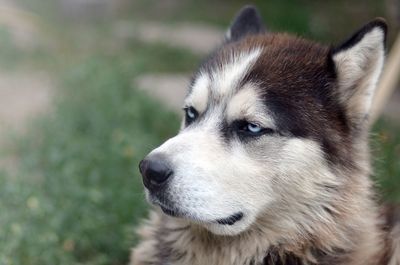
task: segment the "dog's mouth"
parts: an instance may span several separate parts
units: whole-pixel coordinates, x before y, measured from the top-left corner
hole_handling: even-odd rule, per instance
[[[164,206],[160,205],[161,210],[166,214],[173,217],[180,217],[183,215],[179,213],[175,210],[168,208]]]
[[[226,225],[231,226],[235,224],[235,223],[239,221],[243,218],[243,214],[242,212],[238,212],[226,218],[218,219],[215,222],[221,225]],[[183,217],[183,215],[175,210],[170,209],[163,206],[160,206],[161,210],[166,214],[173,217]]]
[[[151,200],[153,204],[158,205],[165,214],[174,217],[183,217],[186,215],[181,211],[180,211],[175,207],[171,207],[168,203],[164,203],[160,202],[157,198],[151,197]]]
[[[168,203],[163,203],[158,199],[152,196],[150,196],[150,198],[151,202],[159,206],[163,212],[164,213],[169,216],[177,218],[187,218],[192,219],[194,218],[190,218],[191,214],[183,212],[175,207],[171,207]],[[206,223],[216,223],[220,225],[224,225],[231,226],[243,219],[244,215],[245,214],[241,211],[233,214],[225,218],[222,218],[211,221],[207,221],[199,219],[200,218],[195,218],[193,219],[199,221],[197,222]]]
[[[234,224],[242,219],[244,215],[243,212],[238,212],[226,218],[221,219],[217,219],[216,222],[219,224],[224,225],[228,225],[230,226]]]
[[[231,226],[242,219],[244,215],[243,212],[238,212],[234,214],[233,213],[230,217],[215,220],[215,222],[221,225],[226,225]],[[161,210],[167,215],[174,217],[184,217],[185,215],[181,213],[176,210],[169,208],[160,205]]]

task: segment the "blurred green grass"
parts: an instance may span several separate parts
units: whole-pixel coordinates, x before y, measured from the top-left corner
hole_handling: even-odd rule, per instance
[[[19,138],[14,151],[21,160],[19,175],[12,178],[0,177],[0,210],[0,264],[124,264],[129,256],[128,250],[133,244],[133,223],[143,216],[144,208],[142,186],[137,170],[138,161],[153,147],[177,131],[178,125],[178,116],[170,112],[138,91],[131,88],[131,80],[143,66],[140,59],[135,63],[126,64],[123,58],[93,56],[67,70],[62,76],[62,95],[57,103],[55,112],[36,121],[26,136]],[[140,54],[148,59],[161,54],[144,53],[142,49]]]
[[[150,45],[132,41],[114,50],[100,44],[87,50],[81,48],[81,40],[72,31],[72,27],[62,32],[62,48],[48,50],[18,51],[13,45],[7,32],[0,30],[0,67],[45,69],[58,80],[59,87],[53,112],[35,120],[24,135],[15,136],[8,149],[2,151],[12,153],[18,160],[18,171],[12,175],[4,171],[0,172],[0,264],[126,264],[129,257],[129,249],[135,243],[134,227],[146,211],[142,187],[137,168],[138,161],[150,150],[177,131],[179,117],[132,86],[132,78],[146,72],[179,72],[193,70],[200,59],[189,53],[162,45]],[[400,202],[400,129],[381,120],[375,127],[372,139],[377,183],[386,200]],[[325,39],[324,33],[316,33],[309,29],[310,11],[304,6],[298,7],[290,1],[271,1],[270,5],[261,3],[263,12],[274,27]],[[226,25],[242,2],[236,0],[232,6],[223,1],[218,9],[201,2],[206,11],[199,13],[200,8],[189,1],[180,7],[180,11],[162,18],[166,20],[189,20],[206,21],[219,25]],[[88,38],[100,43],[111,36],[109,30],[98,25]],[[144,16],[154,17],[156,11],[143,8],[133,8]],[[292,20],[284,18],[290,14]]]
[[[373,178],[376,182],[376,187],[383,201],[395,203],[400,203],[400,126],[397,124],[393,124],[386,120],[382,119],[375,124],[370,138],[371,148],[371,154],[373,165]]]
[[[35,60],[31,67],[56,67],[50,70],[60,81],[53,113],[40,117],[33,122],[26,135],[14,136],[14,142],[7,151],[19,158],[17,175],[12,177],[3,172],[0,176],[0,264],[125,264],[129,256],[129,250],[134,244],[134,225],[145,213],[143,189],[137,168],[138,163],[150,150],[175,133],[179,126],[179,117],[132,86],[132,81],[138,74],[150,71],[182,71],[190,69],[198,62],[198,58],[182,51],[160,45],[145,45],[134,42],[122,51],[105,54],[100,50],[94,50],[88,54],[71,58],[74,49],[64,51],[64,55],[59,55],[58,62],[45,58]],[[15,64],[26,68],[26,58],[33,58],[31,54],[20,53],[15,55],[10,51],[2,62],[13,59]],[[44,57],[55,56],[50,53]]]

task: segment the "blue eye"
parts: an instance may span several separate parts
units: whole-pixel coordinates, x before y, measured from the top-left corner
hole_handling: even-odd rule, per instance
[[[262,131],[262,127],[256,124],[250,123],[248,123],[246,127],[246,130],[252,133],[260,133]]]
[[[269,128],[265,128],[258,124],[253,122],[248,122],[244,120],[240,121],[237,121],[236,123],[237,129],[239,134],[243,136],[259,136],[265,134],[269,134],[274,133],[274,130]]]
[[[190,107],[187,111],[187,114],[190,119],[194,119],[196,116],[194,110],[191,108]]]
[[[185,117],[186,123],[187,125],[194,121],[198,116],[198,112],[192,107],[185,107],[184,109],[185,113]]]

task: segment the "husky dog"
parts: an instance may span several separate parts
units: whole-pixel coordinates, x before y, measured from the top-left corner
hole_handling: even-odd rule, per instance
[[[332,264],[361,265],[400,264],[400,225],[389,219],[377,205],[372,188],[368,150],[368,117],[375,88],[383,66],[387,26],[382,19],[376,19],[366,25],[341,45],[329,47],[287,34],[267,32],[256,9],[249,6],[242,9],[233,21],[222,46],[206,59],[194,76],[184,103],[185,116],[179,134],[152,151],[139,165],[148,200],[157,207],[150,212],[150,218],[139,230],[142,242],[132,251],[131,265],[183,265]]]

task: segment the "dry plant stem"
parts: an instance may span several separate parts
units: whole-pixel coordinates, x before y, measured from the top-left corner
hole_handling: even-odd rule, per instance
[[[395,42],[389,55],[380,80],[372,106],[371,117],[371,125],[375,124],[374,123],[379,117],[385,104],[395,89],[398,83],[400,74],[400,33],[399,33]]]

